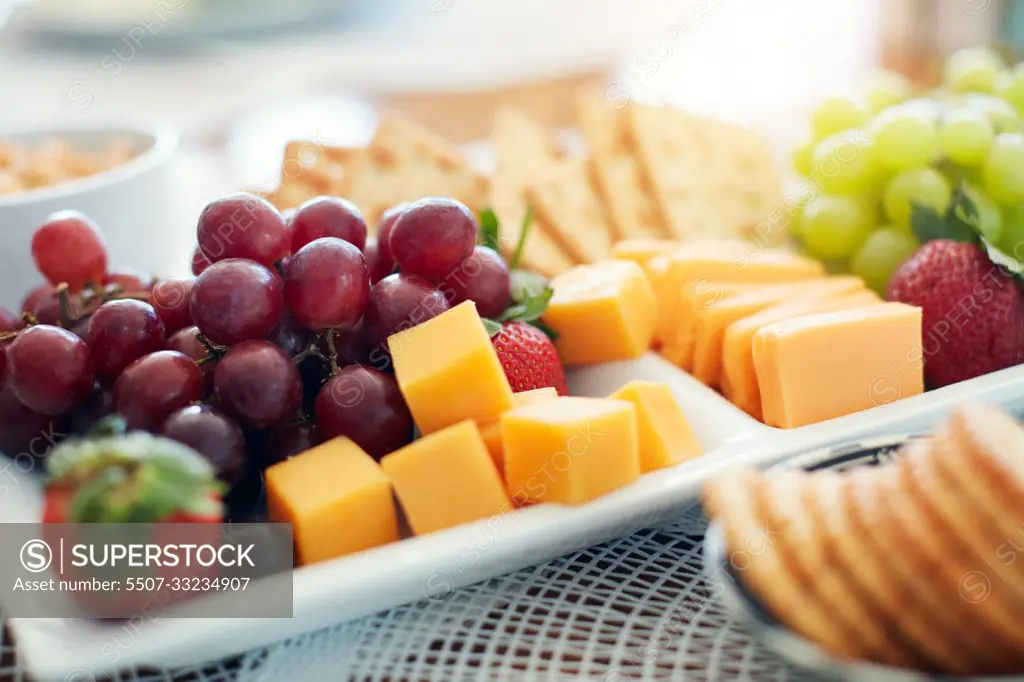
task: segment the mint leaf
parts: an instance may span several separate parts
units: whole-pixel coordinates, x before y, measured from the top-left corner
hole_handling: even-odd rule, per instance
[[[489,337],[492,338],[501,332],[502,326],[500,323],[494,321],[483,317],[482,321],[487,332]]]
[[[542,294],[548,287],[548,280],[542,275],[536,272],[519,269],[513,269],[510,274],[510,292],[513,302],[517,303],[521,303],[528,299]]]
[[[533,221],[533,207],[528,205],[521,223],[518,241],[512,256],[508,264],[510,269],[517,268],[523,252],[528,234]]]
[[[550,287],[546,287],[543,291],[535,295],[527,297],[521,302],[507,308],[498,320],[502,321],[519,321],[532,323],[540,318],[546,310],[549,302],[554,292]]]
[[[499,223],[496,214],[490,209],[486,209],[480,213],[479,219],[480,227],[478,235],[478,243],[494,250],[500,254],[499,229]]]
[[[911,225],[914,233],[921,245],[931,240],[946,238],[946,227],[944,219],[933,207],[911,202]]]

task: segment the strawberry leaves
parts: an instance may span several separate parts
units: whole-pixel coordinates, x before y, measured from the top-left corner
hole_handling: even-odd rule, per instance
[[[968,243],[978,243],[981,236],[980,216],[977,207],[968,194],[966,188],[962,185],[955,188],[945,213],[941,215],[934,207],[911,201],[911,227],[919,242],[923,244],[936,239],[945,239]]]
[[[517,243],[509,264],[510,269],[516,269],[521,259],[529,231],[532,225],[533,217],[533,211],[532,206],[528,206],[522,220],[520,227],[520,231]]]
[[[478,244],[488,247],[501,254],[500,241],[499,223],[497,217],[493,210],[486,209],[479,214],[479,221]]]

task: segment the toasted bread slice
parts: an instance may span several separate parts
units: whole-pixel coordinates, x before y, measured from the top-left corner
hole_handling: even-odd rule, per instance
[[[552,171],[545,177],[531,186],[527,193],[528,200],[534,207],[544,226],[550,230],[550,235],[576,263],[593,263],[610,257],[613,239],[604,208],[593,186],[586,161],[579,159],[562,159],[553,165]]]
[[[269,196],[263,195],[281,210],[296,207],[315,196],[331,194],[348,169],[363,151],[355,148],[327,146],[313,141],[291,141],[285,147],[279,188]]]

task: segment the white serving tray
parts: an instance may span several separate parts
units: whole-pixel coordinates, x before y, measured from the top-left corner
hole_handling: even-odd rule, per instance
[[[1024,365],[828,422],[787,431],[769,428],[748,417],[712,391],[652,353],[637,361],[611,364],[570,371],[569,382],[573,394],[605,396],[631,379],[657,380],[670,385],[708,453],[702,458],[643,476],[638,482],[581,507],[542,505],[297,570],[294,576],[294,616],[289,619],[175,619],[170,613],[135,626],[68,619],[9,619],[21,662],[41,681],[86,679],[134,667],[177,667],[216,659],[420,599],[440,599],[453,590],[626,534],[667,518],[693,502],[703,482],[714,473],[737,464],[768,465],[807,449],[865,436],[925,429],[943,417],[953,405],[972,399],[1002,404],[1017,412],[1024,407]],[[33,478],[22,475],[17,486],[5,480],[10,492],[0,500],[0,522],[34,521],[39,518],[40,492]],[[259,584],[251,585],[252,598],[259,598]]]

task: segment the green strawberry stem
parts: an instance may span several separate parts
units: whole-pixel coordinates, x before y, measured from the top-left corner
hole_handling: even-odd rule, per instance
[[[527,237],[533,221],[533,207],[528,205],[522,220],[518,240],[515,249],[509,263],[509,268],[514,269],[518,267],[525,245]]]

